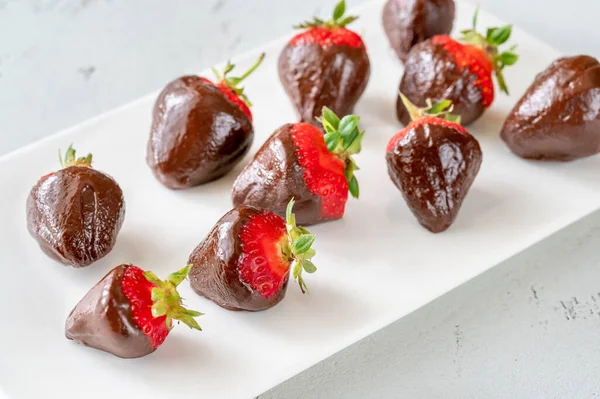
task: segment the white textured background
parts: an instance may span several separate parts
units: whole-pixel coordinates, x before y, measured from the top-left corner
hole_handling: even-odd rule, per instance
[[[262,395],[260,399],[326,398],[600,398],[600,212],[510,260],[381,331]],[[197,71],[289,32],[291,25],[314,14],[329,14],[334,0],[0,0],[0,155],[158,89],[176,76]],[[479,0],[482,7],[540,37],[566,54],[585,53],[600,57],[600,0]],[[361,0],[348,0],[349,5],[360,4]],[[398,77],[393,77],[390,84],[396,85]]]

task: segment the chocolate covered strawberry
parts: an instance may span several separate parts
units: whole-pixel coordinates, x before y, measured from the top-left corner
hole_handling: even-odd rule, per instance
[[[84,296],[68,316],[65,328],[66,337],[82,345],[98,349],[122,358],[138,358],[152,353],[163,343],[173,327],[173,319],[182,322],[191,328],[201,330],[195,318],[203,314],[184,308],[176,287],[188,276],[191,265],[169,275],[164,282],[151,272],[129,264],[124,264],[114,268]]]
[[[279,73],[280,79],[302,122],[316,124],[316,117],[320,116],[322,107],[326,106],[342,117],[351,113],[356,103],[365,89],[370,75],[370,65],[364,42],[358,34],[345,27],[358,18],[354,16],[345,16],[345,2],[341,1],[335,8],[332,20],[326,21],[316,18],[296,26],[304,31],[291,39],[279,57]]]
[[[27,225],[29,232],[37,241],[43,252],[51,258],[61,263],[75,267],[87,266],[107,255],[114,246],[125,216],[125,204],[122,190],[114,179],[106,174],[92,168],[92,154],[78,158],[74,149],[70,145],[61,161],[61,169],[43,176],[32,189],[27,200]]]
[[[401,192],[409,207],[422,226],[435,233],[446,230],[454,221],[465,197],[479,170],[483,158],[478,141],[460,125],[460,117],[449,114],[452,108],[450,101],[446,100],[433,104],[428,100],[428,109],[419,109],[401,94],[406,107],[410,111],[412,122],[390,139],[386,151],[389,176]]]
[[[461,117],[463,125],[467,125],[478,119],[494,100],[494,85],[492,76],[495,75],[502,92],[509,93],[503,75],[503,69],[517,62],[518,57],[514,52],[514,46],[506,51],[500,53],[499,46],[507,42],[511,35],[512,25],[488,29],[486,37],[476,32],[477,12],[473,20],[473,29],[462,31],[461,40],[457,41],[446,35],[436,36],[417,45],[409,52],[404,73],[400,85],[400,91],[413,103],[421,107],[426,106],[426,100],[430,99],[435,102],[445,99],[452,101],[454,108],[453,112]],[[410,114],[398,96],[397,105],[397,116],[404,125],[410,123]]]
[[[501,137],[515,154],[528,159],[562,161],[568,161],[600,153],[600,62],[593,57],[581,55],[561,58],[552,63],[548,68],[539,74],[509,115],[503,126]]]
[[[222,74],[214,71],[217,78],[216,82],[197,76],[184,76],[170,83],[160,94],[154,106],[152,127],[147,149],[147,162],[157,179],[168,188],[175,189],[187,188],[217,179],[229,172],[243,157],[248,151],[252,143],[254,135],[252,123],[252,115],[249,108],[250,104],[240,84],[246,78],[258,67],[264,57],[264,53],[251,68],[240,77],[229,76],[235,66],[228,62]]]
[[[287,203],[292,199],[296,199],[296,213],[299,224],[307,225],[341,218],[344,214],[349,191],[357,199],[359,192],[358,183],[353,171],[358,169],[351,155],[360,153],[363,134],[358,127],[359,116],[348,115],[340,120],[332,111],[324,106],[321,121],[326,133],[324,137],[319,128],[307,123],[287,124],[275,131],[259,150],[252,161],[246,166],[235,181],[232,192],[233,205],[250,205],[271,210],[281,216],[285,214]]]
[[[383,25],[390,44],[400,59],[404,62],[410,49],[419,43],[436,35],[449,34],[452,30],[455,14],[455,5],[454,0],[388,0],[384,7],[382,15]]]
[[[270,211],[249,206],[239,206],[231,210],[220,219],[209,234],[195,249],[190,256],[189,263],[193,266],[190,273],[191,287],[199,294],[213,301],[220,306],[230,310],[260,311],[276,305],[284,297],[292,265],[295,261],[292,274],[304,294],[307,288],[302,276],[303,271],[309,273],[315,272],[316,268],[311,259],[316,253],[311,247],[315,237],[305,229],[296,225],[295,215],[291,212],[294,205],[293,199],[287,207],[285,220]]]

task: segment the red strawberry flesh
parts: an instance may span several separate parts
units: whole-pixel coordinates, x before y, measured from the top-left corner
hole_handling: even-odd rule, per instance
[[[304,169],[304,180],[309,191],[321,198],[321,216],[327,218],[339,218],[343,216],[348,196],[348,183],[345,176],[345,163],[335,155],[329,152],[325,143],[323,133],[316,127],[307,123],[297,123],[292,128],[292,137],[296,150],[299,165]]]
[[[346,28],[341,27],[331,28],[324,26],[310,28],[295,36],[290,40],[289,44],[293,45],[308,44],[318,44],[323,47],[334,46],[346,46],[356,48],[365,49],[365,45],[360,35]]]
[[[287,244],[288,239],[285,222],[280,216],[268,211],[263,211],[250,217],[246,224],[241,228],[240,237],[242,245],[242,255],[239,260],[240,278],[254,290],[266,298],[270,298],[279,291],[288,278],[291,261],[284,253],[284,248]]]
[[[136,266],[132,266],[126,269],[121,282],[122,286],[122,290],[124,294],[130,302],[133,319],[140,329],[150,338],[152,347],[155,349],[163,343],[169,333],[169,329],[166,323],[166,316],[154,317],[151,310],[153,305],[152,294],[152,290],[156,285],[147,280],[142,269]]]
[[[492,62],[484,50],[474,45],[467,44],[463,44],[453,39],[447,35],[440,35],[432,38],[432,43],[440,45],[450,54],[454,57],[455,63],[462,69],[468,68],[470,72],[476,75],[477,79],[475,85],[481,89],[484,107],[488,107],[492,104],[494,97],[494,88],[492,79],[492,75],[494,71]]]

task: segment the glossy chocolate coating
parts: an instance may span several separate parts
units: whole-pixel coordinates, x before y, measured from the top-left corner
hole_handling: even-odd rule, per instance
[[[600,62],[586,55],[558,59],[537,76],[533,83],[508,116],[501,133],[502,138],[514,153],[524,158],[543,160],[567,161],[592,155],[600,152]]]
[[[104,278],[93,287],[75,307],[68,316],[65,328],[66,337],[82,345],[98,349],[122,358],[137,358],[150,354],[155,350],[151,344],[150,338],[144,334],[134,321],[129,300],[125,296],[122,290],[121,281],[125,271],[130,265],[120,265],[111,270]]]
[[[228,173],[243,157],[249,150],[254,136],[252,124],[247,115],[236,105],[229,101],[217,87],[197,76],[184,76],[168,84],[160,94],[154,106],[152,127],[147,149],[147,162],[157,179],[167,187],[173,189],[187,188],[212,181]]]
[[[27,224],[29,232],[38,242],[43,252],[58,262],[75,267],[87,266],[108,254],[114,246],[125,215],[125,205],[122,191],[117,183],[106,174],[85,166],[69,166],[42,179],[33,187],[27,200]]]
[[[282,52],[279,58],[279,76],[284,88],[297,111],[300,121],[312,124],[320,128],[316,118],[321,116],[322,107],[327,106],[341,118],[346,115],[351,114],[355,105],[365,89],[370,75],[370,65],[368,56],[364,48],[355,48],[347,46],[323,46],[313,43],[308,44],[288,44]]]
[[[418,126],[410,130],[394,149],[386,154],[389,176],[401,192],[409,207],[422,226],[435,233],[444,231],[453,223],[473,181],[478,173],[482,160],[481,149],[476,139],[469,134],[463,134],[451,128],[428,124]]]
[[[286,207],[291,199],[295,199],[294,211],[298,225],[309,225],[328,220],[321,216],[321,199],[309,191],[304,180],[304,169],[297,163],[296,149],[291,134],[293,124],[286,124],[273,133],[258,151],[254,158],[242,171],[234,183],[232,193],[233,206],[248,205],[269,210],[285,218]]]
[[[236,310],[258,311],[267,309],[279,303],[284,297],[288,282],[287,277],[278,293],[267,299],[241,280],[238,263],[240,262],[242,244],[240,240],[240,232],[244,225],[248,222],[249,218],[262,212],[259,208],[244,206],[239,206],[226,213],[217,223],[205,239],[194,250],[190,256],[188,263],[193,265],[189,274],[189,278],[192,289],[200,295],[206,297],[225,309]]]
[[[451,100],[454,106],[452,113],[461,116],[461,123],[466,126],[479,118],[485,110],[481,88],[474,86],[478,76],[470,72],[468,68],[459,68],[450,54],[439,44],[435,44],[428,40],[418,44],[409,52],[403,77],[401,81],[399,90],[414,104],[419,107],[425,107],[428,97],[434,102],[445,100]],[[410,115],[398,95],[396,108],[398,119],[407,126],[410,122]]]
[[[454,0],[387,0],[382,13],[383,25],[391,46],[402,62],[406,61],[407,55],[413,46],[436,35],[450,33],[453,26],[455,14],[455,5]]]

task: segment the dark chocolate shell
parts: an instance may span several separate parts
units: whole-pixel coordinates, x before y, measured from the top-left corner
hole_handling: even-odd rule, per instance
[[[324,46],[314,43],[305,43],[301,44],[288,44],[281,53],[279,60],[279,77],[286,92],[297,111],[300,121],[312,124],[320,128],[316,118],[321,116],[323,106],[327,106],[337,115],[341,118],[346,115],[351,114],[355,105],[366,88],[370,73],[370,64],[368,56],[364,48],[357,48],[346,46],[336,46],[332,45]]]
[[[75,267],[87,266],[107,255],[114,246],[125,215],[125,204],[122,189],[110,176],[89,167],[81,166],[70,166],[41,179],[32,189],[27,201],[27,224],[29,232],[38,242],[43,252],[58,262]]]
[[[409,53],[399,89],[412,103],[421,108],[426,107],[426,100],[431,99],[434,103],[444,100],[451,100],[454,107],[452,113],[461,116],[461,123],[466,126],[479,118],[485,110],[483,96],[481,89],[475,85],[478,77],[467,68],[458,67],[453,57],[440,45],[428,40],[416,45]],[[396,106],[398,119],[407,126],[411,120],[410,116],[399,95]]]
[[[539,74],[509,115],[500,135],[514,153],[524,158],[542,160],[567,161],[589,156],[600,152],[600,63],[594,58],[587,56],[577,56],[558,59],[545,70]]]
[[[154,106],[153,119],[150,137],[147,148],[147,162],[157,179],[168,188],[175,189],[187,188],[212,181],[221,177],[230,171],[243,157],[249,150],[254,136],[252,123],[246,114],[236,105],[229,101],[225,95],[215,86],[206,80],[197,76],[184,76],[168,84],[160,94]]]
[[[384,7],[382,15],[383,25],[390,44],[402,62],[406,61],[407,56],[412,47],[436,35],[449,34],[453,26],[455,15],[455,5],[454,0],[388,0]]]
[[[386,155],[389,176],[401,192],[409,207],[422,226],[435,233],[444,231],[453,223],[468,192],[479,170],[482,160],[482,152],[476,139],[469,134],[464,134],[454,129],[432,124],[419,125],[408,131],[405,137],[390,151]]]

